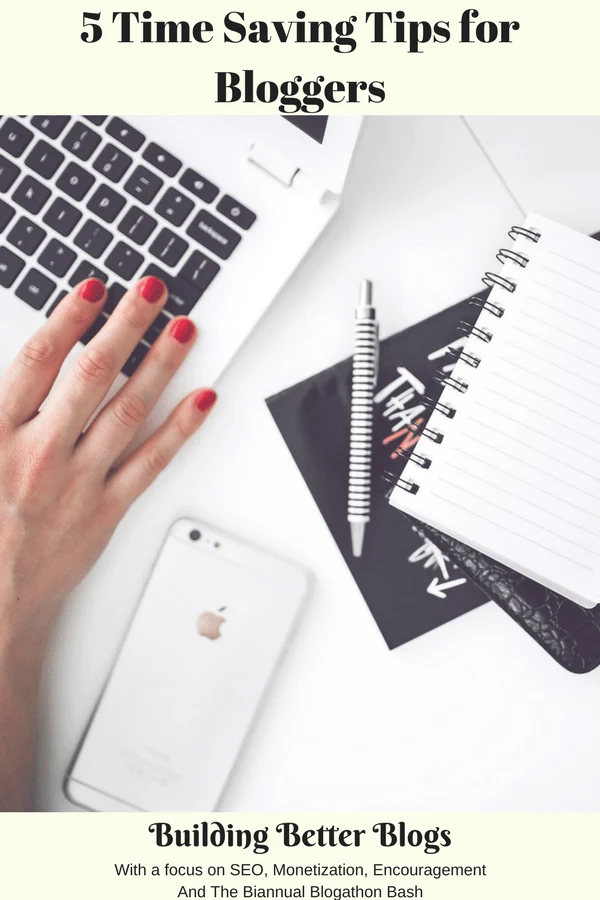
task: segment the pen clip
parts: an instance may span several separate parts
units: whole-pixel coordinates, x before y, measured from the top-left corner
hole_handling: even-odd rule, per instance
[[[357,320],[368,321],[373,325],[375,344],[375,349],[373,365],[372,386],[375,390],[378,380],[380,357],[379,324],[377,320],[377,316],[376,311],[372,303],[372,282],[365,278],[360,285],[360,297],[355,312],[355,316]]]
[[[374,363],[373,382],[373,388],[375,389],[377,385],[379,376],[380,354],[379,324],[377,322],[376,331],[376,350]]]

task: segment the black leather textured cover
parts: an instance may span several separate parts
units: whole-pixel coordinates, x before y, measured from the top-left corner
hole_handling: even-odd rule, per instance
[[[451,563],[464,572],[486,595],[503,609],[559,663],[570,672],[581,674],[591,671],[600,664],[600,607],[586,609],[551,590],[480,553],[472,548],[424,523],[407,516],[414,524],[417,531],[441,550]]]

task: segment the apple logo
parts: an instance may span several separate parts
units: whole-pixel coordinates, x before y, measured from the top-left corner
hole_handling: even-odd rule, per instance
[[[211,611],[204,611],[199,617],[197,623],[197,628],[198,634],[211,640],[217,640],[221,635],[220,626],[226,621],[224,617]],[[219,613],[224,611],[226,607],[223,607],[217,611]]]

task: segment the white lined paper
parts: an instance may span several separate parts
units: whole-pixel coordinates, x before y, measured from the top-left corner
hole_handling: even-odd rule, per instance
[[[448,387],[440,399],[458,409],[452,421],[434,411],[429,426],[445,433],[440,446],[421,438],[418,451],[432,459],[427,471],[409,461],[402,476],[420,487],[415,495],[396,487],[389,498],[394,505],[589,607],[600,601],[600,586],[597,577],[600,560],[600,243],[534,215],[525,224],[542,234],[537,244],[520,237],[514,248],[530,259],[525,269],[507,261],[500,273],[517,284],[512,294],[495,286],[491,298],[507,310],[500,320],[483,310],[477,324],[495,335],[489,345],[470,337],[465,350],[482,358],[475,371],[459,360],[453,375],[470,386],[466,394],[459,396]]]

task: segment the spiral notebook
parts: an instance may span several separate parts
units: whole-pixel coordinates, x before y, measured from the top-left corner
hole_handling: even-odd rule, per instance
[[[499,251],[500,273],[486,273],[484,283],[492,289],[488,297],[480,301],[481,311],[451,375],[440,378],[445,387],[419,441],[390,496],[391,504],[588,608],[600,602],[600,282],[600,247],[597,241],[534,214],[510,231],[513,247]]]

